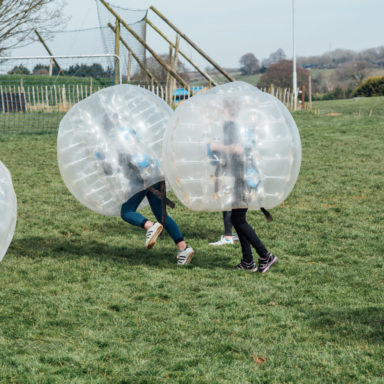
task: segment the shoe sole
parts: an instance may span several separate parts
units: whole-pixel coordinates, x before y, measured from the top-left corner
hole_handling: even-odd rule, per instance
[[[194,251],[190,253],[187,258],[185,262],[183,263],[178,264],[180,263],[176,264],[178,265],[186,265],[190,263],[195,253]]]
[[[234,269],[253,273],[255,272],[258,272],[258,267],[252,268],[253,269],[239,268],[237,267]]]
[[[146,244],[146,249],[150,249],[153,248],[156,243],[157,239],[162,232],[163,231],[163,227],[161,224],[154,233],[148,244]]]
[[[273,259],[263,270],[264,271],[260,271],[260,273],[264,273],[268,271],[272,265],[278,261],[278,259],[275,255]]]

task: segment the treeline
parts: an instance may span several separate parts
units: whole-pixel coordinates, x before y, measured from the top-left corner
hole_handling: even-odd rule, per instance
[[[306,68],[336,68],[341,65],[350,62],[359,62],[363,61],[374,66],[384,67],[384,46],[379,46],[381,47],[367,49],[359,52],[355,52],[351,50],[341,49],[336,49],[319,56],[301,57],[296,58],[298,66]]]
[[[297,57],[297,63],[298,67],[305,68],[334,69],[352,63],[360,62],[365,64],[365,67],[384,67],[384,46],[379,46],[381,47],[372,48],[357,52],[351,50],[341,49],[336,49],[318,56],[302,57]],[[246,53],[239,59],[240,71],[243,75],[251,75],[259,73],[263,73],[272,65],[287,59],[287,55],[280,47],[279,49],[271,53],[269,57],[260,61],[253,53]]]
[[[308,87],[308,81],[310,74],[312,79],[311,84],[314,97],[329,98],[346,98],[358,95],[372,96],[377,95],[384,95],[382,83],[377,80],[384,72],[384,46],[372,48],[358,52],[342,49],[337,49],[319,56],[297,58],[297,78],[299,87],[303,86]],[[277,87],[292,88],[292,61],[286,60],[286,55],[281,48],[274,52],[268,57],[260,62],[253,53],[248,53],[242,56],[239,61],[241,75],[252,75],[259,74],[257,86],[262,87],[267,87],[272,84]],[[369,85],[365,85],[366,80],[376,77]]]
[[[90,65],[84,64],[77,64],[69,66],[67,69],[61,69],[55,64],[51,67],[48,65],[37,64],[32,70],[30,70],[22,64],[14,66],[7,74],[28,75],[46,75],[51,74],[56,76],[57,75],[62,74],[66,76],[87,77],[91,77],[96,79],[103,78],[111,78],[113,75],[113,70],[111,67],[107,67],[105,70],[102,65],[98,63],[94,63]]]

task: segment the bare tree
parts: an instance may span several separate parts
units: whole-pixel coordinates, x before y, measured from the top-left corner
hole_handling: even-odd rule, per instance
[[[167,70],[158,63],[153,57],[149,57],[146,61],[147,68],[154,76],[159,82],[164,83],[166,82],[168,74]],[[187,82],[189,82],[189,75],[186,66],[182,62],[178,61],[177,66],[177,73]],[[142,82],[148,79],[145,73],[140,69],[132,77],[134,81]],[[169,54],[159,54],[160,58],[167,63],[171,62],[170,61]]]
[[[373,65],[366,61],[353,61],[351,62],[347,62],[337,68],[334,74],[334,81],[342,88],[348,87],[353,88],[360,84],[367,76],[374,65]]]
[[[243,75],[252,75],[256,73],[260,69],[260,65],[259,61],[255,56],[253,53],[248,53],[244,55],[240,58],[239,62],[241,66],[240,70]]]
[[[63,8],[66,4],[66,0],[0,0],[0,56],[10,49],[27,45],[38,38],[33,31],[36,29],[47,37],[59,27],[63,28],[67,21],[63,16],[62,12]]]
[[[282,48],[280,48],[275,51],[276,52],[271,53],[268,59],[264,59],[262,62],[262,66],[265,68],[267,68],[271,65],[275,64],[281,61],[286,59],[286,55]]]

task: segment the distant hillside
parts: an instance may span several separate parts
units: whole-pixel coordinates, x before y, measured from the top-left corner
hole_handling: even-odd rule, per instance
[[[380,67],[384,68],[384,46],[379,46],[381,47],[372,48],[357,52],[351,50],[341,49],[336,49],[318,56],[302,57],[297,57],[297,64],[302,67],[309,68],[336,68],[349,62],[363,61],[373,67]]]
[[[363,81],[372,77],[384,76],[384,46],[372,48],[358,52],[342,49],[337,49],[318,56],[304,57],[297,57],[297,66],[310,70],[312,78],[312,92],[322,94],[334,91],[337,87],[346,90],[353,90]],[[260,78],[261,74],[249,75],[241,75],[240,68],[226,68],[226,71],[237,80],[244,81],[257,86]],[[191,72],[190,76],[194,84],[206,84],[206,80],[198,72]],[[208,74],[219,83],[227,82],[224,76],[215,70],[208,70]]]

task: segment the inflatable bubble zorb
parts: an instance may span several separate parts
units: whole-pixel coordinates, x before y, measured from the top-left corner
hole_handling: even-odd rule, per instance
[[[122,204],[136,193],[164,179],[161,162],[162,142],[166,127],[173,110],[161,99],[147,90],[131,85],[116,85],[102,90],[84,99],[69,110],[60,123],[57,142],[58,163],[62,178],[70,192],[84,205],[95,212],[108,216],[119,216]]]
[[[190,209],[202,211],[223,211],[235,208],[245,208],[254,209],[275,207],[285,200],[292,190],[298,177],[301,161],[301,144],[298,129],[289,111],[278,99],[245,82],[235,82],[217,86],[182,103],[176,110],[167,129],[163,145],[164,170],[169,183],[179,200]]]
[[[13,186],[11,177],[10,173],[4,164],[0,160],[0,261],[2,260],[12,240],[14,233],[16,224],[17,216],[17,201]]]

